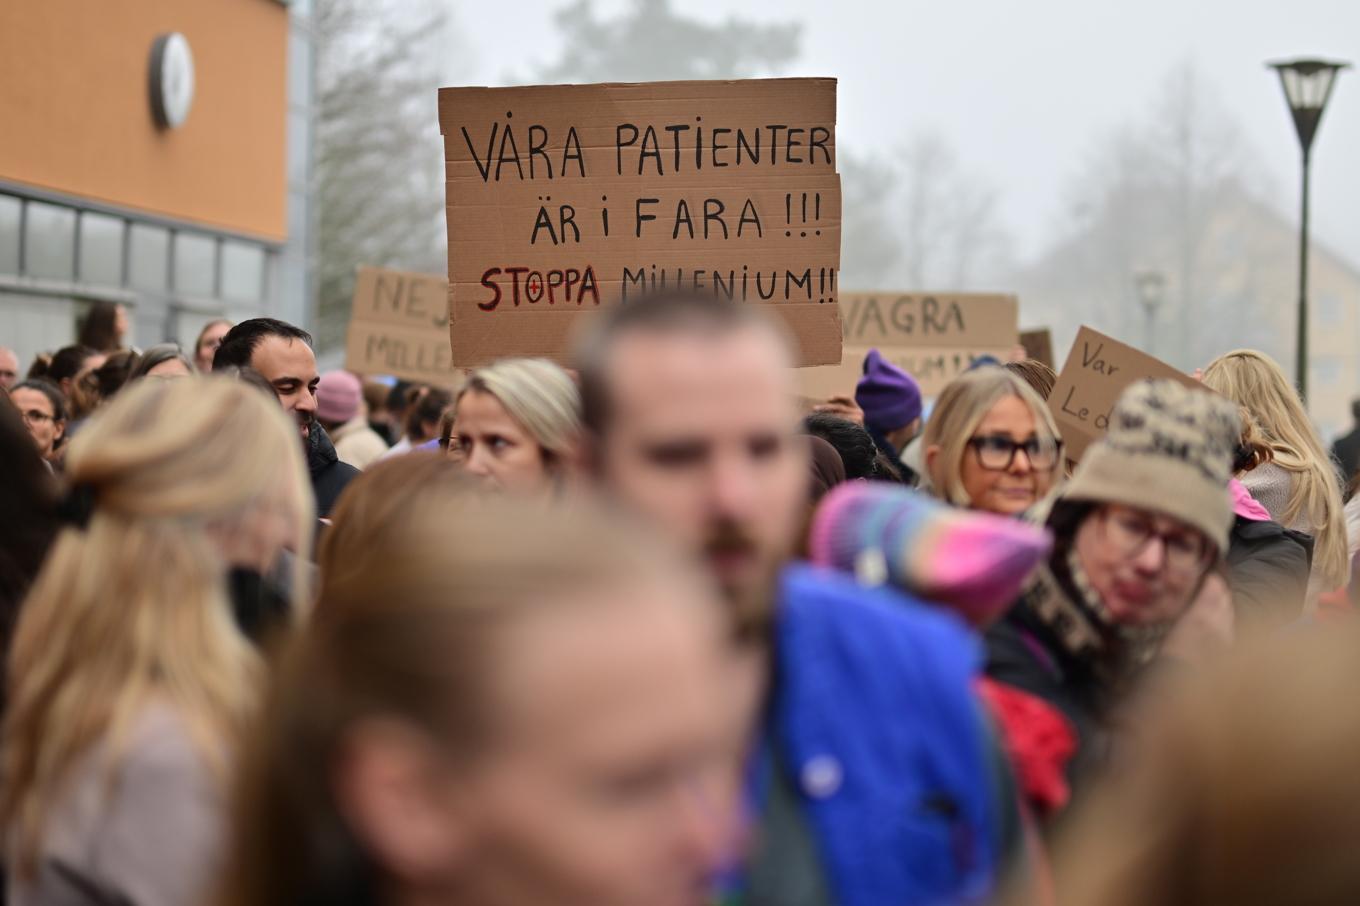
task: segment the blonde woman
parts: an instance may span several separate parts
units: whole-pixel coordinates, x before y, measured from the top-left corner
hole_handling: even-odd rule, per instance
[[[1346,531],[1340,489],[1331,462],[1296,393],[1279,365],[1261,351],[1236,349],[1215,359],[1203,372],[1203,384],[1251,412],[1272,452],[1272,460],[1239,476],[1242,483],[1275,521],[1292,530],[1304,532],[1314,537],[1313,568],[1308,602],[1315,602],[1318,593],[1340,587],[1348,582],[1349,568]]]
[[[581,404],[578,389],[569,375],[553,363],[539,359],[506,359],[472,372],[456,400],[450,448],[467,471],[495,489],[531,494],[561,487],[576,464],[581,434]]]
[[[942,390],[923,434],[925,485],[938,497],[957,506],[1005,515],[1019,515],[1046,496],[1060,476],[1061,442],[1055,422],[1045,403],[1021,377],[1001,367],[982,367],[958,377]]]
[[[234,621],[225,578],[233,566],[267,572],[283,549],[308,550],[312,508],[296,430],[278,406],[257,390],[225,378],[192,377],[176,381],[143,381],[116,396],[74,441],[67,461],[72,490],[63,508],[67,520],[22,607],[9,664],[9,700],[1,745],[0,820],[4,823],[9,904],[135,903],[139,906],[174,906],[201,901],[217,867],[224,828],[223,790],[244,725],[256,708],[261,659]]]

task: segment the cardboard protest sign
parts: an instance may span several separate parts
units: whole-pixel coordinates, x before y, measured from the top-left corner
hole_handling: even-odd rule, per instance
[[[866,354],[872,347],[916,378],[925,397],[934,397],[950,381],[968,369],[978,357],[988,355],[1007,362],[1016,344],[1018,333],[1018,300],[1014,295],[949,293],[877,293],[843,293],[840,302],[844,340],[843,358],[838,366],[804,369],[798,373],[802,396],[814,399],[853,394]]]
[[[1083,325],[1079,331],[1050,397],[1049,404],[1064,441],[1066,458],[1078,462],[1089,445],[1103,436],[1108,426],[1110,412],[1126,387],[1140,380],[1152,378],[1170,378],[1194,389],[1204,389],[1194,378],[1147,354]]]
[[[440,126],[445,142],[452,364],[471,367],[509,354],[565,358],[570,331],[599,308],[662,289],[712,292],[737,302],[766,304],[789,323],[802,348],[801,365],[840,362],[837,274],[840,262],[840,179],[835,167],[835,79],[762,80],[442,89],[439,95]]]
[[[1050,368],[1054,368],[1051,331],[1048,327],[1020,332],[1020,344],[1024,347],[1027,358],[1038,361]]]
[[[453,367],[449,348],[448,285],[443,277],[363,267],[358,271],[347,339],[345,369],[361,374],[388,374],[414,381],[446,386],[457,384],[461,377]]]

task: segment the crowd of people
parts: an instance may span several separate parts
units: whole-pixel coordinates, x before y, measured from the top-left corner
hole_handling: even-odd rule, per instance
[[[0,800],[6,899],[13,904],[468,906],[943,906],[947,904],[1338,904],[1360,896],[1360,790],[1348,765],[1360,738],[1351,702],[1360,673],[1360,631],[1350,626],[1360,518],[1340,456],[1330,456],[1280,367],[1260,351],[1232,350],[1204,366],[1200,389],[1169,381],[1132,382],[1110,414],[1107,433],[1074,463],[1046,402],[1056,375],[1040,361],[981,362],[927,401],[913,377],[873,350],[856,385],[825,401],[798,396],[790,337],[756,307],[680,292],[605,310],[576,338],[569,369],[542,359],[502,359],[433,387],[319,368],[307,332],[272,318],[207,323],[190,351],[171,343],[130,350],[121,306],[93,308],[76,342],[21,369],[14,353],[0,348],[0,427],[6,507],[0,550]]]

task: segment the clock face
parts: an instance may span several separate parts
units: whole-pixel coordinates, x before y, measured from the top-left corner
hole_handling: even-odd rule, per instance
[[[152,108],[158,124],[168,128],[179,127],[187,117],[193,101],[195,80],[192,54],[187,40],[179,32],[159,36],[153,44],[150,71]]]

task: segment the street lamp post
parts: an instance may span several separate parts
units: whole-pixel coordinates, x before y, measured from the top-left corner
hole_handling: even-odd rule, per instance
[[[1166,279],[1162,272],[1154,270],[1141,270],[1134,273],[1133,279],[1136,292],[1145,314],[1145,350],[1150,355],[1155,355],[1155,330],[1154,325],[1156,312],[1164,298]]]
[[[1300,243],[1299,297],[1297,317],[1296,379],[1301,398],[1307,398],[1307,282],[1308,262],[1310,150],[1325,107],[1329,99],[1336,75],[1350,64],[1316,59],[1298,59],[1267,64],[1277,70],[1296,129],[1302,152],[1302,189]]]

